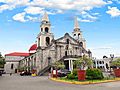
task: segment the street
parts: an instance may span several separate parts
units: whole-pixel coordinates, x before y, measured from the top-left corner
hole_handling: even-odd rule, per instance
[[[120,82],[103,83],[101,84],[85,85],[79,85],[69,84],[57,82],[49,80],[47,76],[35,77],[30,76],[26,76],[12,75],[13,76],[7,75],[2,75],[4,76],[0,77],[0,90],[120,90]]]

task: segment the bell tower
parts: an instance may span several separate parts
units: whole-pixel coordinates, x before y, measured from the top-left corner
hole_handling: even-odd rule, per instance
[[[80,44],[80,46],[84,47],[85,49],[86,47],[86,41],[82,36],[82,31],[80,29],[77,17],[75,17],[74,24],[74,30],[72,34],[73,34],[73,38],[77,40]]]
[[[51,25],[49,19],[49,18],[46,12],[45,12],[42,18],[40,28],[40,32],[37,38],[37,40],[38,38],[37,43],[38,41],[37,46],[43,48],[49,46],[51,43],[52,39],[54,39],[54,35],[52,34],[50,30],[51,30]]]
[[[80,30],[79,24],[76,16],[74,22],[74,27],[73,36],[76,40],[80,40],[82,37],[82,32]]]

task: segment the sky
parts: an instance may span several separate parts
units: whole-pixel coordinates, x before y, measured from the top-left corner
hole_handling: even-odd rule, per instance
[[[120,0],[0,0],[0,51],[3,55],[8,53],[15,52],[28,52],[30,46],[36,42],[38,33],[40,32],[40,22],[44,12],[48,13],[51,24],[51,31],[54,35],[56,39],[62,36],[67,32],[71,34],[72,34],[74,26],[74,17],[77,16],[79,21],[79,25],[82,32],[83,36],[86,40],[87,50],[89,49],[92,51],[93,57],[100,58],[101,58],[105,55],[109,57],[111,53],[117,56],[115,57],[120,56],[120,5]]]

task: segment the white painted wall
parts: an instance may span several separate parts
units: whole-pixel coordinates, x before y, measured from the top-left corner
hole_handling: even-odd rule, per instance
[[[6,63],[4,68],[6,73],[15,73],[15,69],[17,69],[19,64],[19,61],[23,59],[25,57],[19,56],[5,56],[5,59]],[[13,69],[11,69],[11,64],[13,64]]]
[[[6,62],[5,67],[5,72],[8,73],[15,73],[15,69],[17,69],[19,64],[19,62]],[[11,69],[11,64],[13,64],[13,69]]]

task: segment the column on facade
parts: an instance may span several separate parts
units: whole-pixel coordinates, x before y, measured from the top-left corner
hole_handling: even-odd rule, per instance
[[[71,69],[73,72],[73,60],[71,60]]]
[[[69,60],[69,71],[72,71],[73,69],[73,60],[69,59],[68,62]]]
[[[98,64],[96,59],[95,62],[95,66],[97,69]]]
[[[34,57],[34,67],[36,67],[36,57]]]
[[[70,60],[68,60],[69,62],[69,71],[71,71],[71,64]]]

